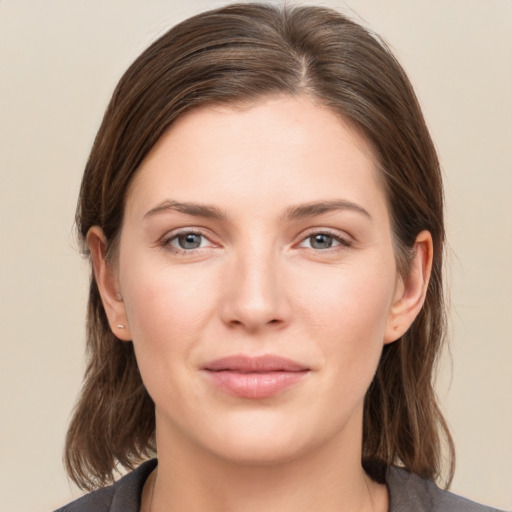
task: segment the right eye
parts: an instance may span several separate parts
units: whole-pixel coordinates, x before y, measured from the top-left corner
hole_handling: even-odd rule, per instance
[[[197,232],[190,231],[179,233],[169,238],[165,241],[165,245],[175,252],[188,252],[205,247],[207,247],[210,243],[208,239],[202,234]]]

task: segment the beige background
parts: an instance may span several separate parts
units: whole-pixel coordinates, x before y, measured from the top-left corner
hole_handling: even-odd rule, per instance
[[[83,366],[83,323],[86,295],[87,268],[78,255],[73,238],[73,214],[81,173],[108,98],[121,73],[146,45],[176,21],[221,2],[174,0],[0,0],[0,346],[0,511],[50,510],[79,494],[67,481],[60,461],[66,426],[80,383]],[[498,507],[512,509],[512,414],[511,405],[512,383],[512,149],[512,0],[354,0],[349,2],[325,1],[327,5],[358,14],[390,43],[415,84],[445,170],[451,257],[452,332],[453,373],[445,363],[439,392],[458,447],[458,467],[452,490]]]

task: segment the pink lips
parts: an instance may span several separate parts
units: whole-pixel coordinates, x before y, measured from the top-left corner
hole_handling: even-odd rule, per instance
[[[272,396],[297,383],[308,373],[309,369],[291,360],[272,355],[254,357],[241,355],[235,355],[210,362],[203,368],[215,386],[228,393],[242,398],[264,398]]]

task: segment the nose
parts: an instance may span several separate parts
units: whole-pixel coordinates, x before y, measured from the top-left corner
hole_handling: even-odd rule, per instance
[[[239,255],[235,258],[227,272],[221,310],[222,321],[231,328],[236,327],[253,333],[263,329],[282,327],[289,321],[290,309],[286,296],[286,289],[280,269],[279,257],[269,251],[267,255],[261,251],[243,256]]]

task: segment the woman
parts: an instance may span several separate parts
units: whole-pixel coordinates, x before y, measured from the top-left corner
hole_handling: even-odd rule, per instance
[[[66,459],[69,474],[83,489],[101,488],[60,510],[158,511],[245,510],[307,511],[490,510],[438,489],[433,482],[441,476],[441,440],[448,446],[447,485],[453,475],[453,444],[435,399],[431,375],[443,341],[442,256],[444,237],[442,188],[438,160],[409,81],[387,48],[363,28],[334,11],[315,7],[279,8],[255,4],[238,4],[201,14],[176,26],[145,51],[122,77],[106,113],[85,171],[76,219],[83,245],[93,264],[88,313],[89,363],[81,396],[68,433]],[[118,464],[130,469],[155,456],[109,488]]]

